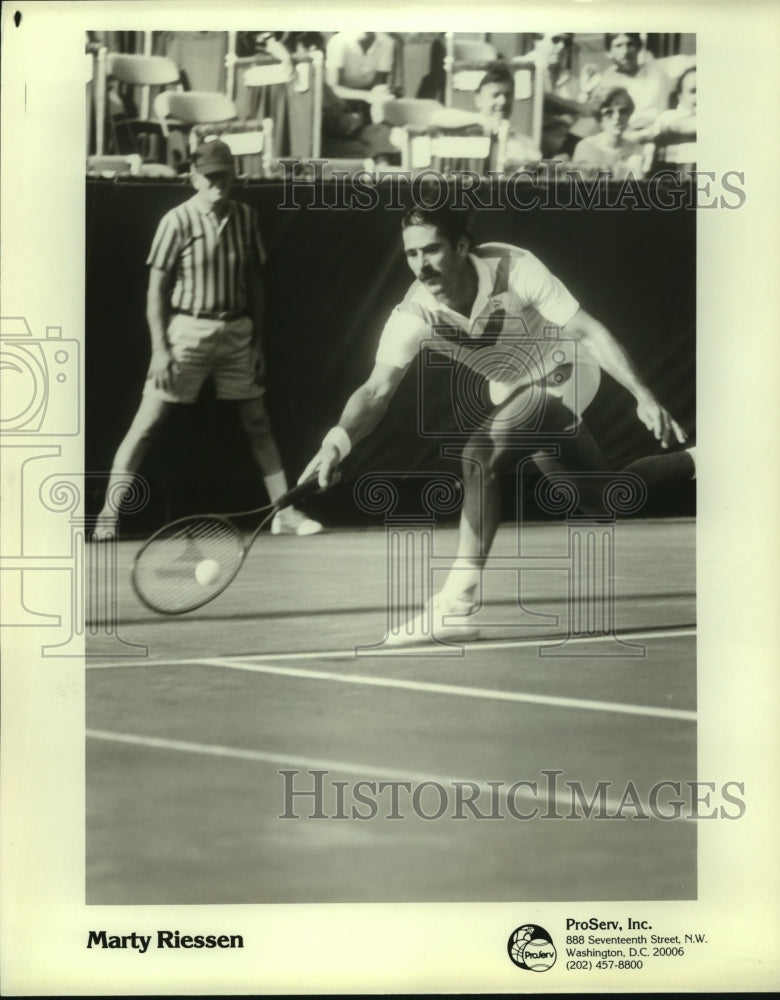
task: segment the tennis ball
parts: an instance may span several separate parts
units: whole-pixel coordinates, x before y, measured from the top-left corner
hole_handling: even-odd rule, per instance
[[[215,560],[211,559],[207,559],[200,562],[195,569],[195,577],[198,583],[203,586],[213,584],[218,578],[220,571],[220,564]]]

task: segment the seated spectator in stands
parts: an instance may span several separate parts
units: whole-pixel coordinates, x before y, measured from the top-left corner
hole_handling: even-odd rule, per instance
[[[673,91],[671,101],[672,107],[661,114],[647,131],[646,138],[655,143],[655,169],[659,170],[672,168],[686,174],[696,168],[697,108],[696,66],[688,68],[680,77]]]
[[[514,77],[509,67],[502,63],[494,63],[488,68],[475,93],[474,101],[478,115],[482,118],[484,126],[494,134],[499,135],[501,123],[510,118],[514,96]],[[504,167],[507,172],[538,163],[541,158],[541,151],[532,138],[516,131],[510,125],[507,136]]]
[[[629,93],[635,108],[625,136],[629,140],[641,139],[641,132],[651,126],[661,113],[668,109],[671,83],[665,72],[655,64],[652,55],[644,51],[639,33],[621,33],[606,35],[606,49],[611,65],[602,74],[591,64],[583,67],[582,78],[585,89],[598,89],[602,92],[611,88],[623,88]]]
[[[681,75],[672,93],[671,102],[672,107],[659,115],[649,130],[648,137],[665,144],[695,141],[697,136],[697,102],[696,67],[692,66]]]
[[[499,60],[488,67],[474,93],[474,111],[457,108],[443,108],[432,117],[430,132],[441,135],[489,135],[493,137],[491,160],[494,165],[502,165],[504,173],[511,173],[523,168],[538,164],[541,158],[541,151],[532,138],[516,131],[509,122],[512,110],[515,88],[513,75],[507,63]],[[453,160],[452,171],[473,169],[473,165],[465,160]]]
[[[337,96],[350,101],[360,101],[370,105],[378,101],[383,103],[390,94],[389,82],[393,66],[394,52],[394,42],[388,35],[369,32],[362,33],[340,32],[329,38],[326,49],[326,80]]]
[[[387,34],[342,32],[332,36],[325,47],[325,82],[330,91],[329,98],[331,110],[323,115],[323,153],[335,156],[353,156],[384,160],[397,157],[398,152],[389,140],[390,129],[381,122],[381,109],[392,96],[389,84],[394,58],[394,41]],[[358,145],[348,151],[343,151],[345,144],[329,140],[358,139]],[[345,135],[344,130],[350,123],[349,114],[360,117],[353,132]],[[333,97],[345,102],[337,109],[332,100]]]
[[[277,156],[287,152],[288,136],[287,132],[288,118],[287,82],[281,81],[261,87],[243,87],[243,77],[239,77],[241,83],[237,88],[236,101],[239,118],[255,119],[270,118],[274,121],[274,151]],[[240,59],[251,58],[253,66],[266,66],[280,64],[283,68],[280,75],[286,75],[288,81],[292,79],[294,72],[290,52],[286,44],[289,32],[254,31],[237,33],[236,44],[236,57]]]
[[[546,158],[570,156],[580,139],[595,132],[597,128],[590,99],[591,93],[583,87],[590,81],[590,75],[583,80],[576,78],[569,68],[569,58],[574,37],[571,33],[544,34],[540,33],[534,36],[535,41],[534,48],[520,59],[534,61],[543,66],[542,79],[544,91],[542,136],[542,152]]]
[[[323,80],[322,105],[322,126],[323,136],[339,139],[359,141],[358,137],[365,124],[365,114],[361,111],[352,109],[349,102],[337,96],[332,87]],[[294,55],[308,55],[317,51],[325,53],[325,40],[320,32],[298,32],[292,34],[288,42]],[[361,147],[355,146],[355,156],[360,156]],[[338,153],[332,155],[351,155]]]
[[[600,172],[609,172],[613,179],[624,179],[629,176],[639,179],[646,174],[647,151],[641,144],[626,139],[627,126],[634,112],[634,102],[625,88],[612,88],[606,92],[598,104],[597,115],[602,130],[596,135],[584,138],[576,145],[572,160],[572,168],[586,175],[594,175]]]

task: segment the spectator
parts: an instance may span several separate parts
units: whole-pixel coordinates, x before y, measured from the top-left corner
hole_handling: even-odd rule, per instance
[[[651,126],[662,112],[668,109],[671,84],[666,74],[654,62],[652,56],[643,49],[640,35],[635,33],[606,34],[606,49],[611,65],[601,74],[591,63],[583,67],[582,80],[584,88],[591,92],[598,87],[600,91],[616,88],[623,88],[628,92],[634,105],[634,111],[624,138],[634,140],[641,138],[641,132]]]
[[[370,103],[377,98],[385,100],[389,93],[389,81],[393,66],[394,52],[394,41],[387,34],[340,32],[329,38],[326,50],[326,79],[336,94],[346,100],[357,100]]]
[[[545,157],[570,156],[580,139],[596,131],[596,125],[590,100],[590,92],[582,86],[588,82],[589,76],[583,81],[576,78],[569,68],[569,59],[574,37],[571,33],[552,34],[536,34],[534,48],[521,59],[533,60],[544,67],[541,75],[544,91],[542,139],[542,151]]]
[[[493,64],[488,68],[475,93],[475,107],[485,126],[494,134],[499,134],[501,123],[510,118],[514,97],[514,78],[508,65],[499,62]],[[541,158],[541,151],[531,137],[518,132],[510,126],[507,135],[504,167],[507,172],[537,163]]]
[[[493,137],[491,160],[503,166],[504,172],[508,173],[539,163],[542,153],[532,138],[514,130],[509,122],[514,98],[514,78],[508,65],[500,61],[489,65],[474,93],[474,111],[457,108],[445,108],[436,113],[431,120],[431,132],[440,135],[489,135]],[[475,168],[471,160],[455,158],[449,167],[453,171]]]
[[[364,112],[354,109],[349,102],[337,96],[329,83],[323,81],[322,110],[322,132],[328,146],[326,151],[334,155],[356,156],[368,155],[358,136],[366,124]],[[323,35],[318,32],[300,32],[291,34],[289,44],[294,54],[304,56],[318,51],[324,54],[326,46]],[[340,141],[345,152],[333,149]]]
[[[624,179],[629,176],[640,178],[646,173],[646,151],[641,144],[626,139],[625,135],[629,121],[634,113],[634,104],[627,90],[623,88],[611,88],[598,103],[597,116],[602,130],[595,135],[584,138],[576,145],[571,166],[585,174],[596,174],[601,171],[608,171],[614,179]]]
[[[271,66],[280,65],[279,81],[262,87],[246,87],[243,82],[243,74],[239,76],[236,100],[239,118],[248,120],[271,118],[274,123],[274,154],[280,156],[286,152],[288,143],[288,108],[287,81],[292,79],[294,71],[287,42],[290,33],[282,32],[261,31],[257,32],[237,32],[236,57],[243,59],[251,57],[253,66]]]
[[[390,141],[390,128],[381,122],[382,108],[392,95],[389,84],[394,58],[394,41],[387,34],[342,32],[331,36],[326,47],[325,79],[329,92],[330,109],[323,114],[323,152],[338,156],[355,156],[387,161],[398,156],[398,152]],[[359,140],[344,151],[343,142],[337,141],[346,139]],[[333,96],[346,103],[337,107],[333,101]],[[344,134],[350,123],[355,125],[354,131]]]
[[[696,66],[686,70],[679,78],[672,94],[672,107],[659,116],[647,133],[647,138],[655,143],[655,170],[674,169],[686,174],[696,168],[697,107]]]
[[[686,70],[680,77],[672,93],[672,107],[660,114],[649,131],[649,137],[665,143],[672,142],[678,143],[695,141],[697,134],[697,100],[696,67],[694,66]]]

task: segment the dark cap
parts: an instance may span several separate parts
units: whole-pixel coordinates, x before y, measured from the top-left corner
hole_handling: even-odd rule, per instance
[[[233,170],[234,164],[232,153],[228,145],[219,140],[203,141],[195,150],[192,157],[192,164],[194,169],[203,174],[210,174]]]

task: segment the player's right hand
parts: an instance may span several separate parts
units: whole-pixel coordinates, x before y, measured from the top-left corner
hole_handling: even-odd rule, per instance
[[[178,372],[178,365],[168,347],[161,347],[153,350],[150,365],[149,374],[153,381],[155,388],[165,391],[170,389]]]
[[[299,484],[307,480],[316,474],[320,488],[325,489],[334,484],[339,478],[338,466],[340,461],[340,455],[338,450],[334,445],[324,444],[319,451],[308,464],[301,474],[298,480]]]

